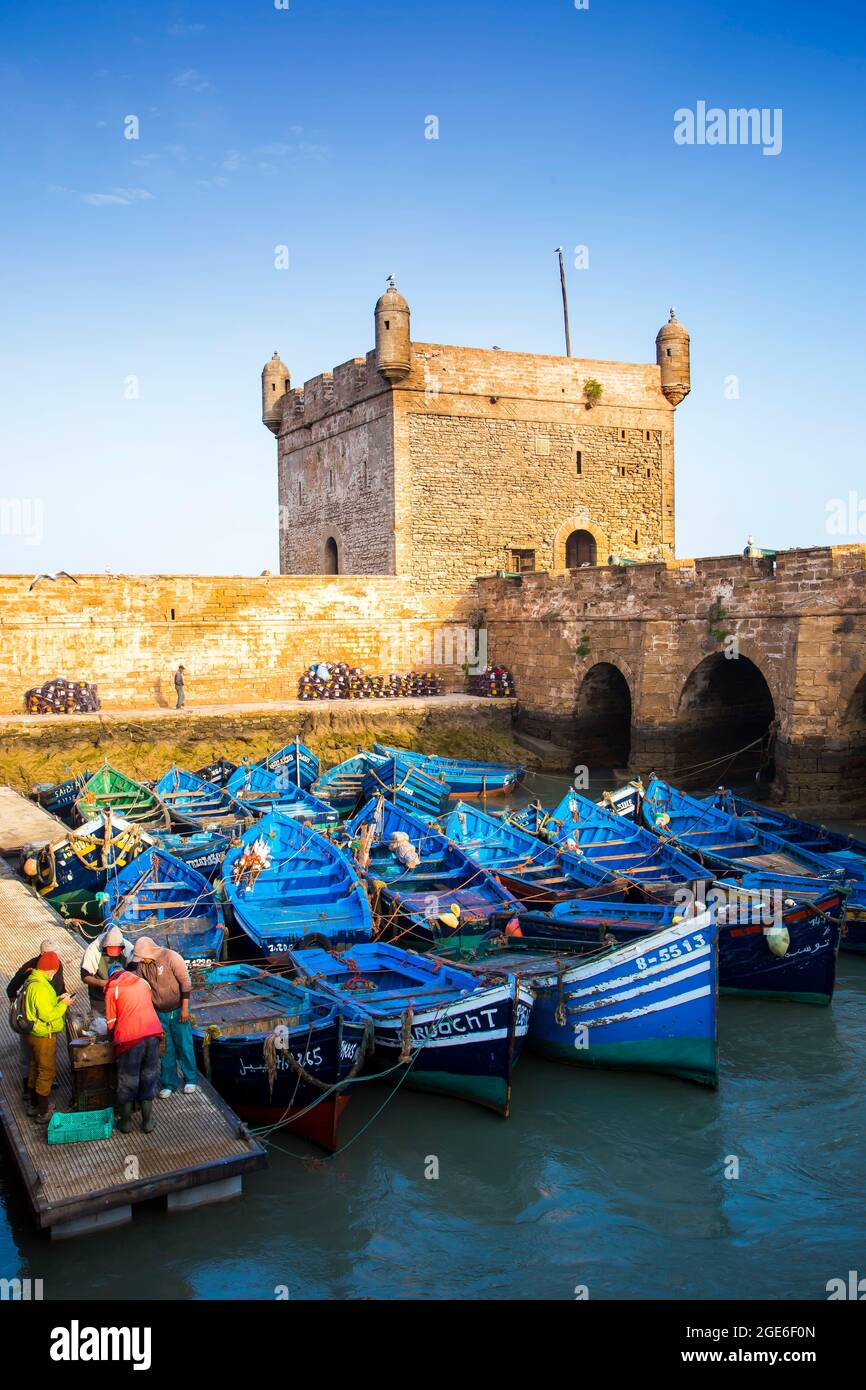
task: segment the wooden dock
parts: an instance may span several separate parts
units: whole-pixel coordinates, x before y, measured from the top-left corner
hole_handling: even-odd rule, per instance
[[[39,953],[40,942],[48,936],[57,941],[68,988],[76,992],[76,1003],[86,1007],[87,989],[80,979],[81,945],[53,909],[25,885],[0,858],[0,980],[4,986],[0,1011],[0,1121],[24,1183],[36,1223],[56,1237],[77,1235],[130,1221],[134,1204],[163,1196],[170,1212],[240,1195],[243,1174],[266,1165],[266,1152],[202,1076],[195,1094],[155,1101],[156,1129],[143,1135],[137,1115],[131,1133],[125,1135],[116,1130],[107,1140],[49,1146],[45,1130],[26,1115],[22,1097],[18,1038],[9,1027],[4,988],[22,962]],[[71,1108],[71,1073],[64,1034],[58,1036],[58,1087],[54,1096],[59,1109]]]
[[[59,820],[44,809],[7,786],[0,786],[0,856],[15,859],[26,845],[43,845],[63,834],[67,828]]]

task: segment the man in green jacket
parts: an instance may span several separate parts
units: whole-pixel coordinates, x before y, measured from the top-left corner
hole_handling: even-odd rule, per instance
[[[25,1014],[32,1027],[26,1035],[31,1058],[29,1077],[30,1095],[27,1113],[36,1119],[37,1123],[47,1125],[54,1108],[51,1104],[51,1092],[56,1072],[56,1037],[62,1028],[71,997],[67,990],[58,995],[54,987],[54,981],[60,969],[60,962],[56,952],[48,951],[40,954],[36,968],[30,972],[25,997]]]

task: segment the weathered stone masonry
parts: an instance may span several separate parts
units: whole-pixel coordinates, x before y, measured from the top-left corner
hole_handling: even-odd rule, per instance
[[[609,705],[617,702],[620,678],[628,689],[624,708],[630,708],[630,763],[637,771],[656,766],[674,776],[714,756],[720,736],[759,733],[774,715],[779,721],[776,794],[803,809],[814,808],[829,816],[866,810],[866,546],[853,545],[780,552],[776,563],[736,556],[523,576],[520,580],[482,579],[477,583],[478,603],[485,613],[491,655],[514,669],[524,727],[574,750],[575,760],[596,743],[598,707],[586,696],[595,686],[603,690]],[[702,777],[716,781],[724,764]]]
[[[411,342],[407,302],[391,288],[376,305],[376,350],[292,389],[288,370],[276,353],[262,374],[263,422],[277,435],[282,571],[289,573],[390,573],[404,576],[424,592],[468,585],[477,574],[522,568],[561,569],[576,562],[567,538],[584,532],[599,563],[612,555],[640,560],[674,557],[674,410],[689,389],[689,337],[673,316],[657,336],[655,364],[631,364]],[[587,382],[597,382],[602,392],[595,402],[587,397]]]

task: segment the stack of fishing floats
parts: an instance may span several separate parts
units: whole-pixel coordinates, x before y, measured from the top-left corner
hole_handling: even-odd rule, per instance
[[[479,674],[469,674],[468,679],[468,693],[475,696],[498,698],[510,697],[516,694],[515,682],[510,670],[501,666],[497,666]]]
[[[391,674],[385,677],[368,674],[359,668],[351,668],[345,663],[313,662],[299,680],[299,698],[303,700],[389,698],[441,695],[444,690],[443,678],[432,672],[412,672],[404,674]]]
[[[90,712],[95,712],[101,708],[96,685],[84,681],[72,681],[57,677],[38,687],[27,690],[24,695],[24,707],[26,712],[32,714]]]

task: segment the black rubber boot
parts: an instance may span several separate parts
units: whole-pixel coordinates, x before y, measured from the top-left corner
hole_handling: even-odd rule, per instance
[[[140,1107],[142,1119],[142,1131],[145,1133],[151,1133],[156,1127],[153,1115],[153,1100],[141,1100]]]
[[[23,1077],[21,1085],[21,1091],[22,1099],[26,1102],[30,1101],[32,1090],[29,1083],[29,1077]]]
[[[50,1099],[50,1096],[41,1096],[37,1094],[36,1099],[37,1114],[36,1115],[36,1124],[41,1126],[43,1125],[47,1126],[53,1113],[55,1113],[55,1108]]]
[[[126,1134],[131,1132],[132,1126],[133,1102],[118,1105],[118,1118],[116,1127],[121,1133]]]
[[[35,1090],[28,1086],[26,1096],[27,1105],[26,1110],[27,1115],[32,1118],[37,1116],[38,1112],[37,1096]]]

